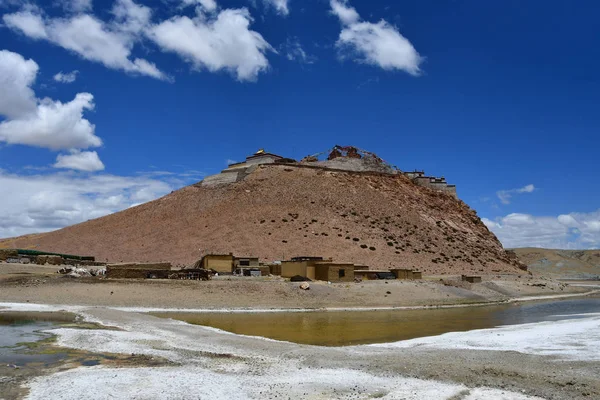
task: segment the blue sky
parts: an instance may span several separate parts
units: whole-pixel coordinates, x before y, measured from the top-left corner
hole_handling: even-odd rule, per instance
[[[600,54],[598,48],[600,4],[596,2],[530,1],[491,1],[194,0],[132,1],[55,0],[31,2],[0,0],[0,166],[0,190],[14,195],[0,201],[0,237],[54,229],[148,201],[224,168],[228,160],[240,160],[260,147],[295,159],[343,144],[368,149],[403,170],[423,169],[432,175],[444,175],[506,245],[572,248],[600,248],[600,188],[597,184],[600,116]]]

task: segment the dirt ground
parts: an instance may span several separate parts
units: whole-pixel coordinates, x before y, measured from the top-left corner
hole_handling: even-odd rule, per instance
[[[222,373],[224,367],[236,362],[236,376],[242,371],[253,376],[269,376],[274,366],[290,368],[293,376],[307,370],[309,375],[325,370],[358,371],[392,380],[412,377],[466,385],[469,389],[459,398],[466,398],[470,391],[482,386],[508,391],[505,398],[511,398],[509,393],[520,393],[550,399],[580,399],[597,398],[600,394],[598,362],[556,360],[552,357],[505,351],[430,349],[417,346],[396,351],[379,347],[328,348],[262,340],[258,338],[226,334],[149,315],[101,307],[136,307],[221,309],[244,308],[254,309],[391,307],[479,303],[537,296],[574,295],[599,288],[570,285],[540,277],[522,276],[485,276],[482,283],[470,284],[455,276],[431,276],[419,281],[368,281],[357,283],[343,283],[311,282],[308,291],[299,289],[299,283],[291,283],[277,277],[247,278],[219,277],[211,281],[119,280],[95,278],[72,278],[55,273],[58,268],[15,264],[0,264],[0,302],[37,303],[93,306],[84,313],[109,326],[120,328],[120,340],[125,341],[124,331],[129,331],[133,340],[145,335],[156,336],[149,342],[193,364],[180,366],[182,371],[200,364]],[[82,350],[93,343],[109,344],[116,340],[111,330],[88,330],[80,330]],[[288,398],[290,387],[280,384],[268,388],[268,398]],[[62,366],[43,371],[48,374],[67,368]],[[68,347],[79,348],[79,342],[73,340]],[[21,381],[9,382],[16,391]],[[106,353],[111,349],[97,348],[95,352]],[[306,386],[307,393],[319,389]],[[135,376],[137,369],[127,371]],[[188,348],[193,341],[195,351]],[[151,361],[139,365],[151,366]],[[64,398],[56,393],[53,398]],[[93,375],[94,369],[86,370]]]
[[[340,308],[420,306],[492,302],[530,296],[538,296],[572,294],[590,291],[590,287],[573,286],[541,277],[532,277],[528,275],[501,275],[485,276],[482,283],[473,284],[462,282],[458,276],[431,276],[419,281],[396,280],[343,283],[311,282],[309,290],[300,290],[299,284],[286,281],[279,277],[219,277],[209,281],[135,280],[130,279],[74,278],[55,273],[59,267],[0,263],[0,302],[91,305],[100,306],[211,309],[245,308],[254,309],[300,308]]]

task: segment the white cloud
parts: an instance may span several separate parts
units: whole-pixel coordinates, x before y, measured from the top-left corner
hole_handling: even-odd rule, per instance
[[[337,16],[344,25],[350,25],[356,23],[360,20],[360,16],[354,7],[348,6],[345,0],[331,0],[330,4],[333,14]]]
[[[521,188],[506,190],[501,190],[496,193],[500,201],[504,204],[510,204],[512,196],[516,194],[533,193],[531,192],[535,191],[535,187],[533,184],[529,184]]]
[[[287,59],[291,61],[294,61],[306,64],[312,64],[316,62],[316,57],[308,54],[305,51],[302,47],[298,39],[299,38],[288,38],[285,44],[281,48],[282,53],[284,53]]]
[[[132,0],[117,0],[113,7],[112,12],[116,19],[112,23],[112,27],[114,31],[122,32],[134,35],[137,35],[149,25],[152,15],[152,10],[148,7],[134,3]]]
[[[165,51],[172,51],[191,63],[196,69],[206,69],[212,72],[226,70],[233,74],[241,81],[253,81],[257,79],[258,74],[267,70],[269,65],[268,61],[265,56],[266,52],[273,49],[269,43],[258,33],[249,29],[252,19],[247,9],[227,9],[222,11],[214,18],[201,15],[193,19],[186,16],[175,17],[154,26],[149,31],[150,37]]]
[[[82,152],[74,149],[69,155],[57,155],[56,163],[52,166],[56,168],[70,169],[91,172],[104,170],[105,168],[96,151],[86,151]]]
[[[0,114],[6,117],[4,121],[0,122],[0,142],[5,142],[9,144],[20,144],[47,148],[55,150],[64,149],[97,147],[103,144],[101,139],[95,135],[95,127],[88,120],[83,118],[83,111],[94,109],[93,96],[88,93],[78,93],[72,101],[65,103],[47,98],[37,99],[31,87],[37,74],[38,66],[33,60],[26,60],[19,54],[3,50],[0,53],[0,94]]]
[[[78,72],[79,71],[75,70],[69,73],[63,73],[62,71],[54,75],[53,79],[58,82],[63,83],[72,83],[76,80]]]
[[[92,10],[92,0],[60,0],[60,3],[65,10],[71,12],[78,13]]]
[[[131,0],[116,0],[112,9],[112,20],[103,21],[86,12],[78,12],[63,18],[48,17],[35,7],[24,6],[20,12],[5,14],[2,18],[7,27],[35,40],[44,40],[68,50],[90,61],[98,62],[109,68],[169,81],[173,79],[146,59],[136,58],[132,55],[133,47],[144,40],[149,39],[156,43],[162,51],[175,53],[192,64],[195,69],[213,72],[228,71],[240,81],[255,81],[260,73],[267,71],[270,66],[265,54],[270,51],[276,52],[260,33],[249,29],[253,20],[247,8],[219,10],[216,0],[177,0],[182,6],[197,5],[195,17],[176,16],[158,23],[152,23],[152,10]],[[288,12],[288,1],[270,0],[280,12]],[[296,57],[300,57],[303,50],[299,47],[296,51]]]
[[[3,20],[6,26],[14,30],[20,30],[25,35],[33,39],[48,39],[48,35],[45,24],[41,16],[31,11],[24,11],[11,14],[6,14],[3,16]]]
[[[61,173],[27,176],[8,174],[0,170],[0,187],[10,188],[11,196],[0,196],[0,237],[10,237],[28,233],[49,231],[102,216],[125,209],[134,204],[151,200],[166,194],[173,190],[174,186],[167,182],[143,176],[129,177],[100,174],[91,175],[85,174]]]
[[[266,4],[272,6],[279,14],[284,15],[288,15],[289,13],[288,0],[263,0]]]
[[[66,103],[49,99],[41,100],[35,113],[0,123],[0,140],[10,144],[19,144],[46,148],[54,150],[78,148],[98,147],[102,145],[101,139],[94,134],[95,126],[82,117],[84,110],[92,110],[94,107],[92,94],[86,93],[78,93],[73,101]]]
[[[197,5],[197,4],[201,5],[204,9],[205,10],[209,12],[212,12],[216,10],[218,6],[215,0],[182,0],[183,5]]]
[[[19,54],[4,50],[0,50],[0,94],[0,114],[8,118],[16,118],[34,112],[37,107],[37,102],[34,91],[30,88],[35,81],[36,77],[39,68],[36,62],[32,60],[26,60]]]
[[[150,11],[147,7],[137,5],[130,0],[118,0],[113,10],[116,19],[111,24],[107,24],[88,14],[78,14],[68,18],[45,18],[35,11],[23,11],[16,13],[3,15],[3,20],[7,27],[36,40],[46,40],[65,49],[69,50],[90,61],[99,62],[109,68],[121,70],[130,73],[144,75],[165,80],[170,80],[168,76],[162,72],[153,64],[143,59],[131,59],[131,52],[140,32],[144,25],[149,23]]]
[[[557,218],[558,222],[565,226],[570,228],[575,227],[579,224],[578,223],[574,218],[573,216],[569,215],[559,215]]]
[[[420,65],[423,59],[409,41],[399,33],[398,29],[384,20],[374,23],[360,21],[360,16],[354,8],[349,6],[345,0],[331,0],[330,4],[333,14],[339,18],[343,26],[341,33],[336,44],[344,56],[354,57],[356,61],[374,65],[386,70],[401,70],[415,76],[420,74]]]
[[[484,223],[499,239],[505,247],[535,247],[573,249],[600,248],[600,209],[594,212],[586,213],[572,213],[555,216],[537,216],[515,213],[492,220],[485,218],[481,218]]]
[[[535,190],[535,186],[533,184],[529,184],[524,187],[519,189],[517,189],[517,193],[531,193]]]

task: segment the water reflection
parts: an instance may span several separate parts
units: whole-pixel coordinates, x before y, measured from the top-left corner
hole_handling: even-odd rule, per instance
[[[391,311],[263,313],[154,313],[154,315],[182,320],[194,324],[209,326],[239,334],[268,337],[273,339],[308,344],[327,346],[340,346],[389,342],[442,334],[449,332],[488,328],[504,325],[510,325],[571,318],[577,318],[579,314],[600,312],[600,298],[586,298],[584,299],[538,302],[534,303],[479,307],[429,310]]]

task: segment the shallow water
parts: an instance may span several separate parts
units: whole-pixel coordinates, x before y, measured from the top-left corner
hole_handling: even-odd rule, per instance
[[[578,299],[543,301],[531,303],[491,306],[421,310],[372,311],[265,313],[151,313],[156,316],[180,320],[193,324],[209,326],[238,334],[257,336],[298,343],[326,346],[340,346],[392,342],[452,332],[489,328],[500,326],[576,318],[583,314],[600,313],[600,297]]]
[[[32,352],[28,352],[28,347],[22,343],[31,343],[50,338],[52,335],[43,331],[55,327],[58,322],[68,322],[74,319],[73,314],[53,313],[24,313],[0,312],[0,364],[4,364],[16,367],[22,367],[33,363],[45,365],[57,362],[66,358],[68,354],[58,352],[51,354],[36,354]]]

